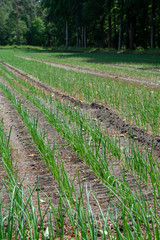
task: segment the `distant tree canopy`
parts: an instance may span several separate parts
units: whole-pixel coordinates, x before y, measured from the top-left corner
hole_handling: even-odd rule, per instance
[[[151,48],[160,47],[160,0],[93,0],[0,0],[0,45],[14,44],[21,45],[19,44],[49,46],[63,46],[92,47],[125,48],[134,49],[138,47],[146,48],[151,47]]]

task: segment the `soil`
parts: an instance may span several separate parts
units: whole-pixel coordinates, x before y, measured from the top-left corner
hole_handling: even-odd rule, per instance
[[[58,207],[59,199],[56,188],[58,188],[57,182],[43,162],[41,155],[38,151],[32,139],[18,113],[1,91],[0,92],[0,119],[4,118],[4,126],[7,133],[9,132],[10,126],[14,125],[12,131],[10,144],[12,145],[13,153],[13,159],[15,166],[17,163],[18,172],[18,176],[24,183],[29,185],[33,188],[37,183],[37,179],[39,176],[39,188],[45,192],[45,194],[49,196],[54,205]],[[28,108],[30,117],[38,116],[39,125],[42,131],[45,127],[46,134],[50,144],[54,142],[56,147],[55,158],[58,159],[58,153],[60,152],[62,161],[64,162],[64,166],[71,181],[74,179],[74,186],[77,192],[79,192],[79,180],[84,189],[93,190],[103,211],[106,212],[108,206],[110,201],[108,192],[106,188],[82,159],[79,158],[69,145],[57,131],[48,123],[43,115],[38,109],[19,94],[13,89],[1,78],[0,80],[9,87],[12,92],[20,99],[22,104]],[[108,128],[112,128],[120,134],[124,134],[128,138],[135,138],[138,143],[149,148],[153,147],[156,154],[160,157],[160,136],[154,136],[154,143],[153,140],[153,136],[148,133],[148,132],[130,124],[125,121],[117,115],[110,109],[107,106],[94,103],[89,104],[74,98],[46,84],[41,82],[37,79],[32,77],[8,64],[4,63],[7,68],[12,71],[18,76],[29,81],[38,87],[43,89],[48,92],[54,93],[55,96],[71,103],[75,106],[79,106],[82,109],[93,114],[97,121],[103,122]],[[132,176],[130,172],[126,170],[126,180],[134,191],[136,185],[136,181]],[[113,165],[115,176],[118,177],[121,175],[121,169],[117,161],[113,159]],[[94,215],[98,217],[99,215],[99,210],[94,199],[90,198],[90,202]],[[142,190],[147,193],[147,188],[141,183]],[[83,196],[86,205],[87,200],[86,193],[84,191]],[[46,207],[46,203],[42,204],[42,210],[45,211]],[[33,197],[36,204],[36,193]],[[109,161],[110,169],[112,164]],[[44,198],[43,194],[40,196]],[[77,172],[79,173],[77,178]],[[66,226],[67,224],[67,218],[66,220]]]
[[[138,127],[124,120],[112,110],[112,109],[105,105],[101,104],[94,103],[94,102],[90,104],[77,99],[55,88],[44,83],[33,77],[14,67],[8,64],[4,63],[3,63],[6,67],[15,73],[20,77],[23,77],[23,79],[26,79],[47,91],[52,93],[56,96],[67,101],[71,102],[73,105],[78,106],[88,111],[92,111],[94,117],[101,121],[109,128],[113,128],[120,133],[118,135],[125,134],[126,137],[134,139],[140,144],[148,148],[153,148],[153,149],[158,157],[160,157],[160,136],[156,135],[154,135],[145,130]]]
[[[1,90],[0,93],[0,119],[4,118],[3,119],[4,129],[7,135],[8,134],[12,125],[12,129],[10,141],[10,145],[12,150],[12,154],[14,167],[17,173],[18,177],[20,183],[23,183],[23,185],[29,185],[33,189],[40,189],[45,192],[47,192],[47,195],[51,198],[54,205],[58,207],[59,199],[58,194],[56,188],[58,189],[57,183],[54,179],[52,175],[42,160],[41,154],[38,151],[30,135],[18,113],[13,106],[5,96]],[[0,174],[0,180],[1,186],[3,190],[1,194],[2,194],[2,199],[7,197],[6,192],[2,181],[5,175],[4,169],[1,168],[3,175]],[[46,209],[47,205],[45,202],[47,200],[44,195],[40,191],[40,199],[46,199],[41,205],[42,213],[44,213]],[[33,194],[33,199],[34,203],[38,208],[37,199],[37,195],[36,190]]]
[[[4,128],[7,134],[9,132],[10,126],[13,126],[10,143],[12,147],[13,159],[14,166],[17,166],[17,170],[19,181],[23,181],[24,185],[28,184],[32,189],[36,186],[37,182],[37,178],[39,178],[39,184],[37,188],[41,189],[50,199],[53,205],[58,208],[59,201],[59,197],[56,188],[58,189],[58,185],[54,178],[48,169],[45,165],[42,159],[41,154],[37,151],[36,147],[21,118],[16,110],[0,90],[0,107],[1,109],[0,118],[3,118],[4,124]],[[56,151],[55,156],[58,161],[59,153],[60,152],[66,171],[69,177],[70,181],[74,181],[74,186],[78,194],[79,192],[79,180],[82,187],[84,185],[84,190],[83,197],[85,205],[87,201],[86,193],[86,189],[89,191],[93,190],[104,212],[105,212],[108,206],[109,202],[109,198],[107,189],[95,175],[92,170],[88,167],[84,161],[82,161],[70,147],[68,144],[60,135],[46,120],[39,110],[29,102],[12,89],[9,89],[20,99],[22,104],[27,107],[29,111],[30,117],[34,116],[38,116],[38,121],[42,131],[44,127],[50,144],[53,144],[54,140]],[[99,209],[96,205],[95,200],[90,197],[90,203],[93,209],[94,215],[98,217],[100,213],[99,214]],[[36,206],[38,206],[36,192],[33,195],[33,200]],[[44,213],[46,209],[47,205],[46,203],[41,203],[42,207],[42,212]],[[40,191],[40,198],[47,200]],[[66,218],[64,223],[67,227],[68,223],[68,219]],[[2,193],[2,197],[5,198],[5,188]],[[0,181],[3,181],[3,176],[1,174]],[[66,234],[68,229],[66,226]],[[4,83],[3,79],[0,80]],[[1,189],[3,187],[0,185]],[[46,222],[47,225],[47,219]]]
[[[134,84],[147,86],[153,88],[160,88],[160,81],[154,82],[147,80],[141,80],[124,76],[117,75],[115,74],[111,74],[110,72],[97,70],[92,69],[83,67],[80,67],[72,65],[60,63],[56,63],[51,61],[46,61],[34,58],[22,56],[16,55],[15,56],[28,60],[33,60],[39,62],[40,62],[53,66],[61,68],[68,70],[72,70],[78,72],[85,73],[93,75],[100,77],[107,78],[107,77],[113,80],[127,82],[134,83]],[[159,71],[158,69],[154,69],[154,71]],[[115,66],[115,64],[111,65],[114,66]]]

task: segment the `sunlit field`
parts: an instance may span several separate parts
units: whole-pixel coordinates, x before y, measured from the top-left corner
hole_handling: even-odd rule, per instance
[[[91,50],[87,52],[53,50],[33,49],[0,49],[0,164],[0,169],[3,173],[0,179],[1,192],[0,213],[0,239],[138,239],[160,239],[160,234],[160,145],[160,58],[159,51],[119,52],[113,51],[100,52]],[[31,145],[38,153],[36,173],[31,161],[35,154],[29,149]],[[15,151],[20,152],[19,148],[28,153],[25,160],[20,153],[20,158],[15,157]],[[51,186],[55,192],[54,198],[49,191]],[[32,178],[28,179],[27,174],[38,180],[33,183]],[[25,168],[23,178],[21,174],[22,164]],[[44,188],[42,179],[49,179],[48,175],[52,180],[46,180]],[[28,135],[24,141],[24,132]],[[43,173],[44,167],[48,173]],[[18,140],[22,146],[18,147]],[[41,161],[44,165],[42,168]]]

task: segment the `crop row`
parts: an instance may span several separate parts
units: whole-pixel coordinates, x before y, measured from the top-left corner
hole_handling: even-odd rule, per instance
[[[150,89],[147,87],[142,86],[138,86],[124,82],[114,81],[108,78],[104,79],[86,74],[79,73],[69,70],[61,69],[50,66],[43,63],[21,59],[8,54],[8,56],[1,56],[2,60],[5,61],[18,68],[46,83],[55,87],[77,98],[82,99],[85,101],[93,102],[101,102],[107,104],[112,107],[125,119],[131,122],[136,124],[141,127],[154,133],[159,134],[160,132],[159,126],[160,118],[160,101],[159,103],[160,94],[159,90],[155,89]]]
[[[76,53],[70,54],[72,53],[49,52],[44,52],[39,53],[35,52],[29,52],[19,51],[18,54],[24,56],[32,57],[38,59],[51,62],[60,63],[75,66],[82,68],[86,68],[101,71],[105,71],[118,76],[122,76],[137,79],[144,79],[147,81],[159,81],[160,72],[154,70],[159,70],[159,55],[150,55],[149,57],[145,55],[124,54],[106,53],[108,54],[99,53],[93,54],[95,53],[79,53],[81,54]]]
[[[63,103],[58,100],[57,101],[54,97],[54,101],[50,95],[48,98],[51,105],[44,104],[40,97],[40,95],[47,100],[47,96],[41,92],[36,90],[34,86],[21,80],[17,78],[18,82],[22,84],[26,87],[28,91],[26,91],[13,83],[13,78],[12,80],[2,73],[7,81],[18,91],[36,106],[43,113],[46,118],[64,137],[81,157],[85,159],[88,165],[92,165],[93,169],[98,176],[103,179],[102,175],[103,176],[107,177],[106,173],[108,170],[108,165],[105,152],[112,157],[116,157],[121,163],[123,158],[123,162],[128,168],[128,166],[134,171],[143,176],[142,179],[148,179],[146,172],[146,169],[148,165],[146,159],[138,148],[138,146],[136,150],[133,143],[129,141],[129,147],[127,148],[124,146],[120,146],[120,140],[107,135],[107,130],[102,132],[100,126],[84,115],[81,111]],[[71,124],[68,118],[73,122],[76,122],[76,125]],[[12,78],[15,75],[11,74]],[[87,135],[83,133],[86,131]]]
[[[47,145],[44,145],[44,138],[42,138],[42,134],[38,128],[36,122],[28,119],[27,111],[21,106],[20,102],[14,102],[15,105],[21,116],[25,122],[34,139],[38,145],[39,150],[47,161],[48,167],[50,167],[49,161],[52,157],[52,171],[59,185],[59,205],[56,209],[48,197],[48,206],[44,215],[42,214],[41,207],[41,200],[39,195],[39,191],[37,191],[38,207],[38,212],[32,197],[33,193],[38,187],[38,182],[34,189],[31,189],[30,186],[24,186],[21,181],[14,172],[12,158],[12,154],[9,148],[9,138],[6,137],[4,132],[2,122],[0,125],[0,155],[2,158],[2,163],[6,173],[6,180],[5,182],[6,190],[8,194],[9,204],[5,202],[0,202],[0,239],[31,239],[37,240],[41,238],[42,240],[51,239],[55,239],[57,236],[64,237],[64,217],[68,216],[72,230],[71,234],[77,239],[81,238],[86,239],[96,239],[99,230],[101,230],[101,234],[105,240],[106,236],[105,232],[107,228],[106,223],[107,220],[101,211],[102,220],[104,221],[104,228],[100,229],[96,225],[91,217],[92,210],[89,201],[89,199],[93,193],[87,192],[87,210],[84,206],[81,189],[79,196],[77,195],[73,185],[68,179],[62,163],[57,164],[53,166],[54,153]],[[48,219],[47,226],[44,222],[46,215]],[[53,230],[53,223],[57,228]],[[27,189],[28,194],[23,192]],[[49,151],[47,157],[46,156],[47,151]],[[70,187],[70,191],[66,190]],[[14,97],[13,101],[16,100]],[[98,207],[100,207],[97,202]],[[108,233],[110,235],[109,230]]]
[[[114,238],[125,239],[140,239],[144,233],[139,226],[144,226],[146,236],[151,240],[153,235],[159,237],[158,227],[159,229],[159,204],[157,196],[160,195],[159,182],[157,181],[159,178],[159,165],[153,157],[151,152],[146,159],[132,144],[130,147],[131,156],[129,156],[127,151],[124,151],[125,158],[124,165],[121,172],[121,176],[118,180],[109,170],[106,156],[107,152],[111,152],[113,155],[118,157],[118,161],[121,161],[122,156],[117,150],[116,154],[113,154],[112,149],[118,149],[118,147],[108,136],[101,133],[99,127],[85,119],[81,112],[69,106],[67,107],[61,103],[41,93],[43,100],[38,97],[40,91],[37,91],[34,87],[11,74],[10,77],[4,73],[4,67],[0,74],[18,91],[36,106],[39,108],[49,122],[67,139],[70,144],[78,153],[92,168],[96,174],[104,183],[109,192],[117,199],[118,204],[111,202],[117,210],[117,220],[111,213],[108,208],[106,220],[104,215],[102,213],[102,218],[104,222],[103,236],[106,237],[105,233],[106,229],[110,235],[110,231],[107,226],[107,220],[109,216],[111,220],[117,235]],[[75,191],[71,190],[73,186],[70,187],[69,181],[62,163],[55,162],[53,157],[54,151],[44,141],[43,136],[38,127],[38,120],[30,120],[27,111],[15,97],[8,88],[1,84],[0,87],[17,109],[23,120],[27,126],[32,136],[55,178],[60,171],[59,166],[61,166],[65,177],[62,177],[61,186],[64,190],[65,198],[70,199],[66,202],[71,207],[68,209],[73,209],[73,196],[68,195],[74,192],[74,199],[75,197]],[[137,190],[133,191],[128,184],[125,174],[126,168],[132,169],[133,176],[137,182]],[[146,201],[146,196],[141,190],[141,186],[138,178],[140,178],[146,185],[153,198],[153,205]],[[89,222],[89,229],[91,234],[96,236],[96,229],[93,229],[95,219],[94,215],[90,220],[85,214],[82,206],[78,205],[84,215],[83,217]],[[121,216],[123,224],[123,235],[118,228],[118,215]],[[42,102],[46,99],[50,103],[55,105],[59,109],[54,111],[52,106],[48,107]],[[28,92],[14,83],[13,78],[27,88]],[[84,235],[85,223],[84,225],[79,227],[83,233],[84,239],[88,239]],[[70,124],[68,118],[77,123],[75,124]],[[148,179],[151,179],[152,189],[148,183]],[[97,150],[97,141],[101,142],[100,143]],[[92,147],[90,143],[90,136],[92,139]],[[88,211],[92,212],[89,205],[88,206]],[[107,148],[108,141],[110,148]],[[74,232],[78,231],[74,227]],[[76,221],[81,222],[78,218]],[[133,226],[131,230],[131,222]],[[57,173],[55,169],[58,169]],[[85,130],[86,134],[83,133]],[[59,110],[61,110],[60,115]]]

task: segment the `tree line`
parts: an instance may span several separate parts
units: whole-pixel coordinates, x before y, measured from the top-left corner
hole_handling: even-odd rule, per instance
[[[78,0],[0,0],[0,45],[11,45],[15,44],[20,45],[58,46],[96,47],[101,48],[114,48],[119,49],[124,48],[131,49],[152,47],[150,48],[160,47],[160,0]]]

